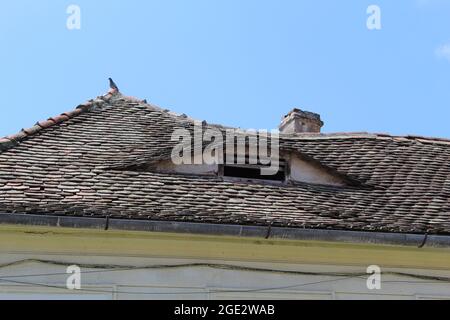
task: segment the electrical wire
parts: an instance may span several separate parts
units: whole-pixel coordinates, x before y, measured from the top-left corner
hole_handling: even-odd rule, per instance
[[[85,292],[115,294],[146,295],[188,295],[214,293],[245,293],[292,289],[300,287],[325,283],[329,283],[352,279],[367,279],[368,274],[358,273],[349,274],[341,273],[325,273],[292,271],[268,269],[219,264],[190,263],[192,264],[168,265],[157,265],[137,267],[129,267],[117,266],[107,269],[82,271],[82,274],[91,274],[156,269],[163,269],[193,267],[207,267],[221,269],[246,271],[261,272],[271,272],[314,276],[331,277],[341,277],[338,279],[332,279],[285,286],[254,289],[234,290],[225,290],[227,289],[204,291],[158,292],[141,292],[92,289],[71,290],[66,287],[42,283],[16,280],[12,279],[22,278],[43,277],[69,275],[62,272],[54,273],[27,274],[17,275],[8,275],[0,276],[0,282],[50,288],[75,292]],[[414,277],[421,279],[420,281],[400,280],[391,280],[383,281],[383,283],[433,284],[445,284],[450,283],[450,278],[412,274],[396,272],[387,272],[382,275],[392,274],[391,275]],[[32,261],[62,266],[66,266],[71,264],[54,261],[50,261],[30,259],[7,264],[0,266],[1,269],[10,266]],[[92,268],[103,268],[106,266],[92,265],[86,265],[83,267]]]
[[[360,277],[360,275],[356,276],[346,277],[339,279],[334,279],[312,282],[294,285],[279,287],[263,288],[257,289],[235,290],[230,290],[224,289],[218,290],[200,291],[196,291],[188,292],[190,291],[178,292],[137,292],[127,291],[113,290],[113,291],[97,289],[83,289],[71,290],[65,287],[53,285],[30,282],[11,280],[0,278],[0,282],[5,282],[24,285],[28,285],[65,290],[72,292],[77,292],[81,291],[98,293],[119,294],[151,295],[183,295],[215,293],[243,293],[260,292],[278,290],[289,289],[306,286],[320,284],[325,283],[336,282],[348,279]]]
[[[113,294],[143,295],[185,295],[208,294],[214,293],[218,294],[223,293],[254,293],[270,291],[291,289],[295,288],[326,283],[331,283],[351,279],[357,278],[366,280],[361,275],[355,276],[343,277],[339,279],[334,279],[311,282],[286,286],[262,288],[255,289],[235,290],[222,289],[218,290],[187,291],[169,292],[142,292],[130,291],[114,290],[88,289],[84,288],[75,290],[71,290],[66,287],[62,287],[60,286],[31,282],[11,280],[0,278],[0,282],[4,282],[23,285],[28,285],[32,286],[49,288],[67,291],[71,293],[82,292],[94,293]],[[383,283],[428,283],[430,282],[404,281],[383,281]]]
[[[215,269],[219,269],[235,271],[266,272],[286,274],[296,275],[319,276],[333,276],[337,277],[358,276],[366,276],[369,274],[363,273],[337,273],[313,272],[286,270],[259,268],[235,265],[223,264],[199,263],[191,263],[172,265],[162,265],[136,266],[121,266],[82,264],[54,261],[31,259],[26,259],[12,263],[0,265],[0,269],[29,262],[38,262],[48,264],[52,264],[60,266],[77,265],[81,268],[96,269],[102,268],[99,270],[91,270],[83,271],[82,274],[90,274],[114,272],[119,272],[143,270],[162,269],[170,269],[196,267],[206,267]],[[443,282],[450,282],[450,278],[446,277],[421,275],[401,272],[383,272],[382,275],[390,275],[417,278],[423,280],[430,280],[434,282],[438,281]],[[15,275],[8,275],[0,276],[3,279],[26,278],[49,276],[67,276],[67,272],[58,272],[54,273],[27,274]]]
[[[101,268],[101,270],[90,270],[81,272],[84,274],[129,271],[143,270],[160,269],[169,269],[195,267],[206,267],[215,269],[219,269],[237,271],[262,272],[266,272],[286,274],[299,275],[326,276],[344,276],[355,275],[355,273],[351,274],[347,273],[326,273],[310,272],[286,270],[260,268],[223,264],[201,263],[191,263],[172,265],[163,265],[137,266],[117,266],[95,265],[86,265],[75,263],[65,263],[54,261],[28,259],[8,264],[0,265],[0,268],[3,268],[28,262],[36,262],[61,266],[76,265],[80,267],[80,268],[95,269]],[[49,276],[67,275],[66,271],[57,273],[26,274],[18,275],[2,276],[2,278],[17,278]]]

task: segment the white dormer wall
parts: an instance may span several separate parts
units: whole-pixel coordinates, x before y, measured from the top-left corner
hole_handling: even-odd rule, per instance
[[[319,166],[312,163],[304,160],[300,158],[297,154],[293,153],[288,155],[289,161],[289,174],[288,179],[295,182],[299,182],[306,183],[323,185],[340,186],[344,186],[345,182],[340,178],[329,173]]]
[[[320,185],[339,186],[345,186],[346,184],[343,179],[327,171],[320,166],[312,162],[302,159],[296,152],[292,153],[282,154],[281,157],[287,161],[287,174],[286,181],[296,182]],[[160,173],[169,173],[193,175],[219,175],[219,165],[215,164],[210,165],[206,164],[186,164],[176,165],[170,160],[160,162],[155,165],[153,170]]]

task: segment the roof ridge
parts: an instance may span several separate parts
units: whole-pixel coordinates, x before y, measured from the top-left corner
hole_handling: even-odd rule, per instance
[[[95,99],[91,99],[79,105],[74,109],[64,112],[57,116],[51,117],[46,120],[36,122],[35,126],[25,129],[21,129],[18,133],[10,135],[4,137],[0,137],[0,152],[5,151],[15,146],[20,142],[29,137],[30,137],[43,130],[64,122],[87,112],[100,105],[121,100],[130,103],[144,104],[147,107],[160,112],[184,121],[201,122],[213,126],[227,128],[227,127],[219,125],[209,124],[205,121],[191,118],[184,114],[180,114],[173,112],[168,109],[164,109],[156,105],[149,103],[146,99],[142,100],[135,97],[123,95],[117,88],[111,88],[105,95],[99,96]]]
[[[210,123],[206,120],[196,119],[191,117],[184,113],[178,113],[166,108],[161,107],[155,104],[148,102],[147,99],[142,100],[138,98],[131,96],[120,95],[116,95],[117,99],[134,103],[144,104],[145,106],[162,113],[170,116],[174,117],[179,120],[186,121],[196,122],[213,127],[220,129],[234,129],[246,131],[250,129],[244,129],[220,124]]]
[[[399,140],[405,141],[412,140],[420,143],[439,144],[443,144],[450,145],[450,139],[444,138],[433,137],[429,137],[417,135],[393,135],[382,133],[377,133],[373,134],[378,138],[385,139],[391,139],[397,141],[401,141]]]
[[[54,126],[55,125],[60,124],[66,121],[74,118],[91,110],[99,105],[103,105],[110,101],[111,99],[121,94],[115,90],[110,90],[107,94],[98,97],[94,99],[91,99],[79,105],[74,109],[64,112],[57,116],[48,118],[48,119],[43,121],[39,121],[33,126],[29,128],[25,129],[22,128],[18,133],[0,138],[0,152],[5,151],[16,146],[20,142],[29,137],[30,137],[43,130]]]
[[[335,133],[308,133],[284,134],[280,134],[280,137],[287,139],[305,140],[328,139],[356,139],[360,138],[375,139],[381,139],[404,140],[413,140],[421,143],[450,144],[450,139],[444,138],[433,137],[429,137],[417,135],[393,135],[386,133],[355,132],[339,132]]]
[[[403,138],[415,140],[422,142],[441,143],[450,144],[450,139],[447,138],[431,137],[416,135],[407,135]]]
[[[32,128],[22,129],[18,133],[0,138],[0,152],[5,151],[13,147],[26,138],[32,136],[41,131],[55,125],[60,124],[79,115],[87,112],[100,105],[119,100],[135,103],[142,104],[152,109],[184,121],[201,122],[209,126],[221,129],[239,129],[244,131],[248,130],[239,128],[209,123],[204,120],[195,119],[191,118],[185,114],[180,114],[147,102],[147,100],[143,100],[130,96],[122,95],[117,88],[111,88],[105,95],[89,100],[70,111],[65,112],[55,117],[51,117],[44,121],[38,121]],[[381,139],[404,140],[412,140],[420,143],[439,144],[450,145],[450,139],[444,138],[420,136],[421,135],[407,135],[403,136],[397,135],[391,135],[387,133],[351,132],[338,132],[336,133],[307,133],[285,134],[280,133],[280,138],[298,140],[345,139]]]

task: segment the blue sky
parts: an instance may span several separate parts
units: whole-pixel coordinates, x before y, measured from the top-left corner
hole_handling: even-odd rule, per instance
[[[78,104],[107,92],[107,78],[112,76],[124,94],[146,99],[155,104],[209,122],[254,129],[276,128],[282,116],[294,107],[320,113],[325,123],[324,132],[363,131],[450,137],[450,0],[359,0],[345,1],[325,0],[293,1],[235,0],[166,0],[162,1],[74,0],[3,0],[0,5],[0,90],[2,97],[0,104],[0,136],[11,134],[36,122],[72,109]],[[366,26],[367,6],[375,4],[381,8],[382,29],[369,31]],[[66,9],[73,3],[81,8],[81,30],[68,30]]]

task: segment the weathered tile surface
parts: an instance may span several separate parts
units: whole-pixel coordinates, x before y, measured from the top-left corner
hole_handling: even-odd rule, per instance
[[[309,228],[450,234],[450,141],[417,137],[394,137],[386,135],[366,134],[300,135],[282,137],[281,146],[285,149],[294,149],[355,180],[362,182],[364,186],[343,188],[302,184],[283,186],[229,182],[217,177],[185,176],[126,170],[122,168],[141,165],[169,157],[173,143],[169,140],[174,128],[192,128],[192,120],[184,116],[178,116],[140,101],[120,96],[107,95],[91,101],[72,111],[39,123],[15,135],[0,140],[0,213],[15,213],[79,216],[110,216],[116,218],[203,222],[285,226]]]

